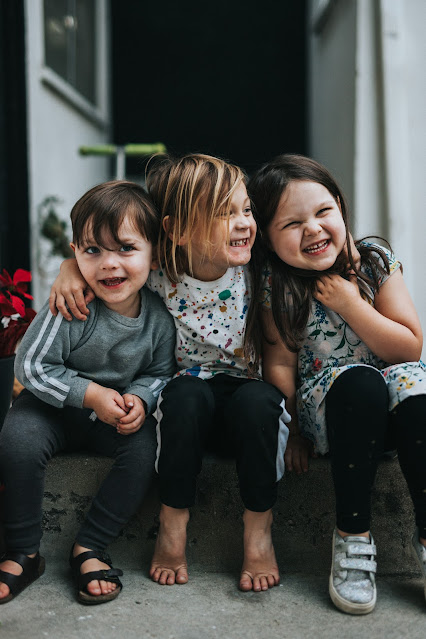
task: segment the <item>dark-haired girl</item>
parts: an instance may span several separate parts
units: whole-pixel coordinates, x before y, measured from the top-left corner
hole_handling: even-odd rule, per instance
[[[422,571],[426,588],[426,369],[420,359],[422,347],[422,332],[417,314],[403,279],[401,266],[390,250],[366,241],[353,242],[348,229],[345,200],[334,179],[323,166],[304,156],[283,155],[261,168],[251,179],[248,189],[255,206],[258,226],[262,238],[261,253],[252,263],[263,301],[260,312],[264,328],[263,361],[265,379],[279,388],[287,397],[286,407],[293,416],[286,456],[287,466],[299,471],[307,469],[308,441],[319,454],[330,453],[336,498],[336,526],[333,537],[333,556],[329,586],[330,596],[337,607],[347,613],[364,614],[372,611],[376,601],[376,549],[370,531],[370,497],[378,462],[383,452],[386,437],[392,436],[413,501],[417,526],[411,541],[413,553]],[[261,271],[266,259],[269,266],[266,273]]]

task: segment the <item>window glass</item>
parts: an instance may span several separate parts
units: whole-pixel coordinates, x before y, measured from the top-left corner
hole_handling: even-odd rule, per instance
[[[96,105],[95,74],[95,58],[96,44],[95,21],[95,0],[44,0],[45,50],[45,64],[73,87],[91,103]]]

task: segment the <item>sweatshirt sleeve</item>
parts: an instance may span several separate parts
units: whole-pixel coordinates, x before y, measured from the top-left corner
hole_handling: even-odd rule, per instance
[[[151,413],[156,407],[159,394],[174,375],[177,369],[175,354],[176,331],[173,319],[160,300],[155,298],[155,304],[151,304],[151,314],[148,323],[151,329],[147,331],[147,337],[154,346],[150,364],[144,369],[143,374],[136,376],[124,392],[134,394],[141,398],[147,404],[147,414]]]
[[[64,363],[68,359],[73,343],[77,343],[84,330],[84,323],[77,320],[67,322],[59,313],[57,317],[52,315],[47,302],[36,316],[26,332],[17,352],[15,363],[15,374],[18,380],[30,391],[41,400],[56,407],[71,405],[82,408],[85,393],[90,380],[79,376],[78,371],[66,367]]]

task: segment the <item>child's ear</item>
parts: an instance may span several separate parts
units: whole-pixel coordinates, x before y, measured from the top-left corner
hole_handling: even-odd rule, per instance
[[[170,218],[169,216],[165,216],[163,219],[162,224],[164,230],[168,236],[171,241],[173,241],[173,234],[170,230],[171,227]],[[186,244],[187,244],[187,238],[185,233],[179,240],[176,245],[182,246]]]
[[[74,242],[73,244],[71,241],[70,246],[74,253],[75,253],[75,247],[76,249]]]
[[[336,196],[336,202],[339,209],[342,214],[341,202],[339,196]]]
[[[157,270],[159,267],[159,263],[157,258],[155,257],[153,257],[151,263],[150,270]]]

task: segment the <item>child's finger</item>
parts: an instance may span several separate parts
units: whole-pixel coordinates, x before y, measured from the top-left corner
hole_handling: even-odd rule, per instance
[[[123,397],[126,407],[131,408],[133,408],[135,404],[135,399],[133,395],[131,394],[124,394]]]
[[[292,453],[293,469],[297,474],[301,474],[302,470],[301,458],[300,451],[300,450],[297,446],[296,450],[293,450]]]
[[[52,313],[55,317],[59,312],[67,321],[72,321],[72,316],[68,310],[64,296],[54,293],[52,293],[49,299],[49,307]]]
[[[127,407],[123,397],[117,392],[114,397],[114,401],[121,410],[126,414],[128,413]]]
[[[86,305],[85,300],[84,292],[80,289],[79,289],[73,293],[74,302],[73,306],[78,313],[84,318],[82,319],[87,319],[87,315],[89,314],[89,310]],[[81,317],[77,318],[81,320]],[[70,308],[71,310],[71,305]],[[74,314],[74,309],[73,312]]]
[[[137,420],[136,422],[129,425],[122,425],[120,422],[117,426],[117,432],[120,434],[124,435],[128,435],[138,431],[141,425]]]
[[[84,295],[84,302],[87,308],[87,304],[88,304],[95,299],[95,294],[91,288],[89,287],[85,290]],[[87,309],[88,313],[89,313],[89,309]]]
[[[301,468],[303,472],[307,472],[309,468],[309,455],[308,450],[304,449],[301,455]]]
[[[131,411],[128,413],[120,419],[119,424],[124,425],[128,425],[132,423],[137,419],[138,415],[135,415],[135,413]]]

